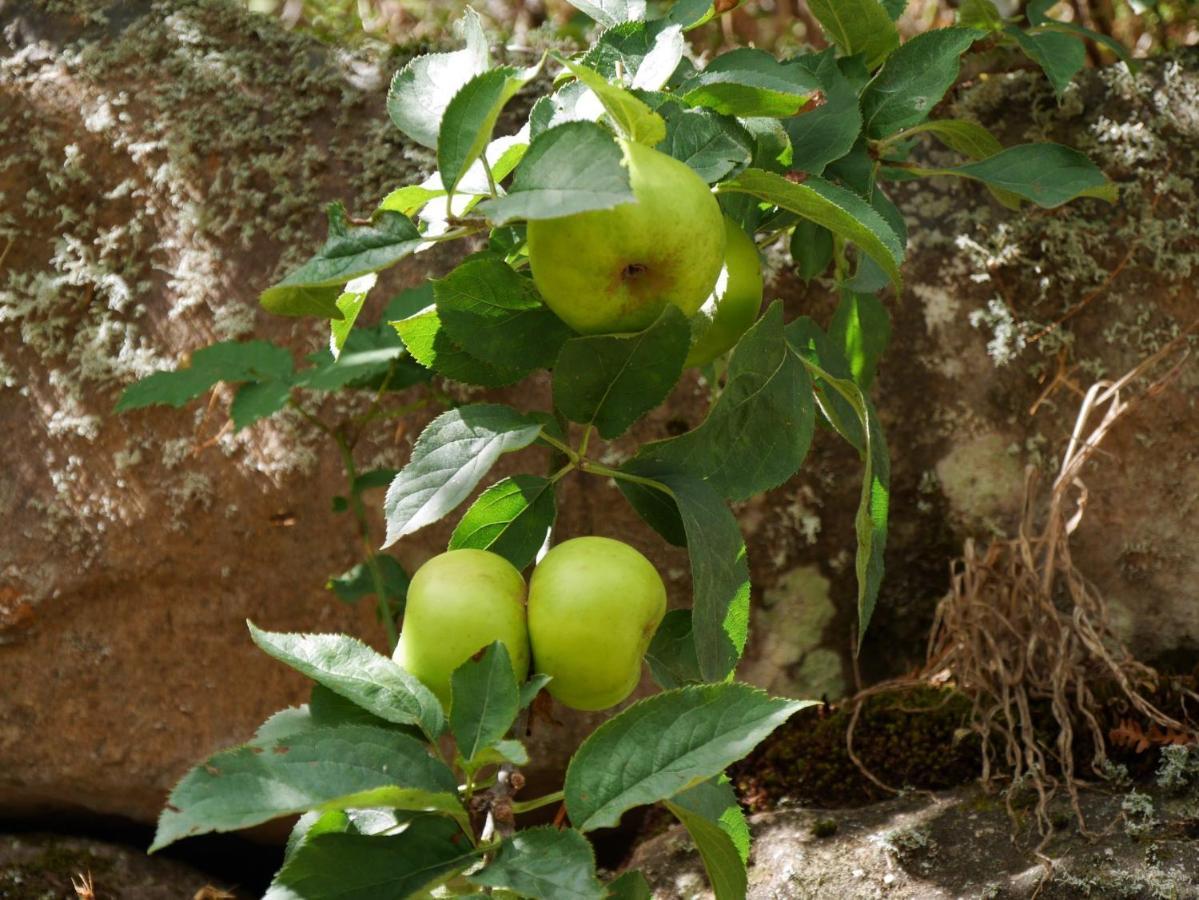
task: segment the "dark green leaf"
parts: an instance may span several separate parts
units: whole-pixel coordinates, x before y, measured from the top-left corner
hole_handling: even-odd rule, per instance
[[[576,830],[546,826],[523,830],[504,840],[494,859],[480,870],[469,875],[468,879],[474,884],[510,890],[521,896],[541,900],[602,900],[607,894],[596,876],[594,854],[588,841]]]
[[[375,900],[427,895],[427,891],[477,860],[479,853],[453,823],[432,817],[420,817],[397,835],[375,835],[324,833],[304,841],[279,872],[264,900]]]
[[[473,357],[452,341],[443,326],[436,310],[431,308],[416,315],[391,323],[408,351],[422,366],[447,378],[464,383],[489,387],[499,387],[514,383],[528,374],[524,369],[495,367]]]
[[[675,502],[675,520],[666,519],[670,530],[682,528],[689,554],[693,589],[693,630],[700,670],[705,681],[719,681],[733,670],[745,645],[749,615],[749,576],[744,542],[736,520],[720,496],[709,484],[690,473],[649,461],[635,460],[622,466],[622,471],[651,479],[667,489],[665,495]],[[621,480],[617,483],[624,489],[626,482]]]
[[[324,245],[316,255],[277,284],[262,293],[260,303],[268,311],[277,315],[296,316],[312,315],[330,319],[341,319],[343,315],[336,305],[342,286],[355,278],[387,268],[415,251],[422,239],[414,223],[401,213],[385,210],[376,212],[367,225],[350,224],[343,205],[334,202],[328,207],[329,235]]]
[[[630,870],[622,874],[607,885],[609,900],[653,900],[653,896],[650,886],[643,873],[639,870]],[[682,5],[689,0],[682,0],[677,5]]]
[[[664,692],[634,704],[604,723],[584,741],[569,764],[565,781],[565,801],[571,821],[582,831],[614,826],[626,810],[667,799],[684,789],[720,773],[733,762],[741,758],[795,712],[815,702],[775,699],[745,684],[725,683],[690,687]]]
[[[569,419],[582,424],[594,424],[602,437],[609,440],[620,435],[642,415],[662,402],[679,379],[690,344],[690,328],[687,320],[675,306],[668,305],[653,325],[641,332],[627,335],[603,335],[574,338],[565,343],[554,367],[553,378],[554,405]]]
[[[444,730],[444,719],[440,704],[432,693],[420,682],[387,657],[379,654],[355,638],[341,634],[290,634],[265,632],[248,622],[252,640],[266,653],[383,719],[399,724],[417,724],[432,739]]]
[[[834,233],[855,243],[887,273],[898,289],[902,284],[898,265],[903,260],[903,248],[898,238],[884,220],[866,202],[849,191],[811,175],[804,184],[796,184],[774,173],[751,169],[717,186],[718,192],[743,192],[786,209],[829,229]]]
[[[539,673],[531,676],[527,682],[520,687],[520,699],[519,701],[521,709],[528,707],[532,702],[540,691],[552,680],[551,676]]]
[[[475,75],[456,92],[446,107],[440,124],[436,146],[439,171],[444,188],[451,192],[457,187],[462,177],[483,152],[490,140],[500,114],[507,103],[541,69],[539,64],[525,71],[509,66],[500,67]]]
[[[345,725],[364,725],[391,730],[399,730],[415,739],[423,741],[424,736],[417,727],[410,725],[397,725],[375,715],[362,707],[318,683],[313,683],[309,697],[308,714],[313,726],[326,727]]]
[[[174,790],[160,819],[152,850],[159,849],[183,837],[215,831],[231,831],[307,810],[378,806],[437,810],[466,818],[456,798],[456,782],[450,769],[430,756],[425,744],[397,731],[354,725],[314,727],[275,739],[220,752],[189,772]]]
[[[684,42],[680,28],[662,19],[651,23],[639,22],[627,23],[605,30],[578,62],[608,79],[616,78],[618,62],[626,77],[634,79],[631,86],[637,89],[658,90],[675,70],[681,61]],[[643,63],[646,71],[642,72]]]
[[[840,50],[847,56],[863,54],[869,68],[873,69],[898,47],[900,40],[898,31],[887,10],[876,0],[808,0],[808,7]]]
[[[839,394],[839,404],[831,404],[818,394],[822,409],[832,423],[861,453],[864,465],[862,491],[855,522],[857,540],[856,571],[858,584],[859,646],[872,616],[884,572],[884,557],[887,534],[890,496],[890,467],[889,454],[874,405],[854,381],[835,376],[822,367],[813,348],[821,345],[805,335],[810,325],[797,320],[788,326],[788,339],[822,389]],[[850,407],[857,419],[855,430],[849,430],[841,412],[846,404]]]
[[[687,829],[700,854],[716,900],[744,900],[747,888],[747,875],[745,862],[739,857],[737,848],[727,833],[715,822],[693,810],[668,800],[665,804],[667,808]]]
[[[789,350],[783,331],[782,303],[776,301],[738,342],[730,361],[726,385],[704,422],[695,429],[677,437],[644,445],[637,456],[672,466],[703,478],[727,499],[738,500],[772,489],[787,480],[799,469],[810,445],[814,424],[814,411],[809,380],[800,361]]]
[[[290,398],[292,385],[287,381],[268,381],[243,384],[238,390],[230,407],[230,416],[233,422],[235,432],[263,418],[269,417],[287,405]]]
[[[1053,208],[1080,197],[1092,197],[1114,202],[1117,195],[1116,188],[1086,155],[1069,147],[1050,143],[1034,143],[1014,146],[984,160],[949,169],[920,170],[922,174],[954,175],[979,180],[991,187],[1002,189],[1046,208]]]
[[[463,50],[447,53],[437,53],[416,57],[397,73],[391,84],[387,100],[387,107],[390,118],[401,131],[417,142],[435,150],[443,114],[456,93],[475,76],[485,71],[489,65],[488,45],[479,16],[472,8],[465,7],[461,27],[466,46]]]
[[[528,446],[540,434],[540,426],[509,407],[496,404],[480,404],[460,407],[442,414],[427,426],[416,442],[409,461],[389,487],[384,507],[387,524],[386,546],[430,523],[438,521],[465,499],[501,455]]]
[[[534,138],[524,158],[515,171],[512,184],[506,196],[480,203],[476,209],[496,224],[504,224],[515,219],[552,219],[590,210],[611,208],[634,200],[627,171],[623,165],[623,152],[610,133],[592,122],[574,121],[555,126]]]
[[[887,346],[891,332],[890,317],[880,300],[874,294],[858,294],[845,289],[830,325],[829,336],[838,346],[850,365],[854,381],[865,391],[869,389],[874,377],[877,364]]]
[[[1073,79],[1086,64],[1086,49],[1082,41],[1071,35],[1052,31],[1036,32],[1026,32],[1015,26],[1008,25],[1004,30],[1007,35],[1015,40],[1025,54],[1042,68],[1059,96],[1063,93]]]
[[[341,601],[352,604],[366,596],[374,596],[376,592],[375,582],[369,564],[359,563],[342,575],[328,580],[325,586],[327,590],[332,590]],[[373,557],[379,571],[386,598],[401,607],[406,597],[409,580],[407,573],[395,558],[386,554],[378,554]]]
[[[528,371],[553,364],[562,345],[574,332],[546,307],[531,280],[520,275],[501,259],[488,255],[480,255],[467,260],[443,278],[434,281],[437,314],[451,341],[472,357],[502,370]]]
[[[654,679],[660,687],[667,690],[703,681],[699,666],[692,626],[692,614],[690,610],[671,610],[666,615],[656,631],[646,654],[646,659]]]
[[[866,133],[873,138],[882,138],[921,122],[944,96],[957,79],[961,55],[985,33],[968,28],[952,27],[922,33],[908,41],[889,58],[886,65],[862,95],[862,108]]]
[[[893,21],[898,19],[903,12],[907,5],[908,0],[879,0]]]
[[[720,55],[681,85],[677,92],[687,103],[712,109],[723,114],[738,116],[785,117],[794,116],[806,106],[820,89],[820,83],[803,67],[781,63],[766,51],[750,48],[739,48]]]
[[[666,123],[666,140],[658,149],[687,164],[709,184],[719,181],[731,172],[744,168],[750,164],[754,148],[754,139],[737,120],[704,108],[688,109],[671,102],[662,108]]]
[[[516,475],[499,481],[484,491],[464,515],[450,538],[448,549],[468,548],[489,550],[502,556],[519,569],[524,569],[533,561],[556,517],[556,506],[553,485],[548,479],[529,475]]]
[[[1004,22],[1002,15],[992,0],[963,0],[957,12],[957,22],[960,26],[980,29],[993,32],[1003,30]]]
[[[502,738],[514,722],[518,711],[518,686],[507,649],[502,642],[496,641],[486,648],[480,659],[469,659],[453,672],[450,726],[460,754],[469,761]]]
[[[854,145],[861,131],[862,123],[857,90],[852,83],[842,72],[832,48],[821,53],[803,55],[792,61],[792,65],[802,67],[817,80],[826,100],[819,108],[788,119],[784,123],[792,145],[792,165],[795,169],[813,174],[821,174],[828,164],[844,156]]]
[[[828,229],[809,220],[805,219],[796,225],[790,241],[790,252],[799,274],[805,281],[809,281],[825,272],[832,260],[833,250],[833,235]]]
[[[263,340],[245,342],[225,341],[200,349],[192,355],[189,366],[172,372],[157,372],[131,385],[124,391],[115,408],[117,413],[153,405],[166,405],[181,407],[219,382],[289,381],[292,377],[293,365],[291,354],[287,349]]]
[[[670,799],[672,804],[702,816],[719,827],[730,839],[742,864],[748,862],[751,840],[749,829],[739,802],[727,777],[721,776],[700,783]]]

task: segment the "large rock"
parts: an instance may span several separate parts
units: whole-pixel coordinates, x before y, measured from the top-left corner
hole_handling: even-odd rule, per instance
[[[321,346],[320,329],[259,314],[255,295],[321,239],[321,202],[338,197],[363,212],[387,189],[417,179],[432,163],[428,151],[403,144],[383,113],[383,89],[398,60],[334,52],[218,0],[87,2],[8,0],[0,6],[0,255],[0,422],[10,450],[0,488],[0,671],[0,809],[8,813],[79,808],[152,820],[172,782],[203,753],[242,740],[273,709],[304,700],[305,682],[254,650],[244,634],[246,617],[272,629],[349,630],[383,644],[370,610],[339,607],[322,585],[361,557],[353,526],[329,513],[332,497],[344,491],[336,449],[295,414],[282,414],[237,434],[221,430],[226,394],[179,411],[156,409],[115,418],[110,412],[122,386],[219,338],[260,335],[302,354]],[[944,180],[905,188],[899,198],[913,225],[907,295],[892,305],[896,333],[876,390],[896,463],[888,578],[861,668],[871,678],[918,661],[931,612],[963,537],[1011,529],[1024,463],[1055,458],[1076,404],[1067,387],[1028,417],[1061,344],[1080,367],[1073,380],[1123,369],[1194,313],[1192,220],[1199,79],[1191,56],[1147,66],[1144,74],[1092,73],[1059,104],[1033,74],[992,78],[965,92],[957,112],[995,124],[1009,143],[1048,135],[1091,151],[1124,186],[1118,208],[1091,202],[1010,216],[973,186]],[[846,658],[855,601],[852,546],[858,463],[841,445],[821,435],[803,472],[775,494],[740,505],[755,585],[755,635],[744,672],[780,693],[838,695],[852,682]],[[1194,373],[1116,432],[1091,484],[1091,504],[1076,558],[1126,611],[1131,635],[1152,653],[1197,643],[1195,556],[1186,541],[1199,485],[1181,467],[1194,451]],[[677,605],[689,596],[687,560],[641,525],[607,483],[572,477],[561,500],[560,534],[605,533],[630,540],[660,563]],[[637,429],[639,439],[674,433],[701,420],[709,393],[691,378]],[[1071,340],[1010,355],[1005,316],[1046,322],[1103,287],[1070,322]],[[399,467],[433,408],[373,432],[361,450],[361,466]],[[538,777],[548,781],[583,729],[598,719],[560,713],[564,726],[540,726],[535,739],[554,753]],[[828,317],[828,291],[798,286],[770,255],[789,311]],[[444,546],[452,523],[443,523],[399,544],[395,552],[409,569]],[[451,258],[431,253],[398,268],[377,295],[450,266]],[[528,409],[546,402],[544,379],[499,395]],[[531,454],[506,460],[497,475],[545,463]],[[331,419],[357,408],[339,399],[318,410]],[[1130,247],[1129,262],[1104,284]]]
[[[1017,799],[1018,826],[1014,826],[1002,799],[973,787],[937,794],[915,793],[872,806],[849,810],[787,809],[755,815],[749,820],[754,841],[749,870],[748,900],[817,900],[834,897],[850,900],[1011,900],[1070,900],[1082,897],[1139,900],[1156,896],[1190,900],[1199,897],[1199,856],[1187,835],[1193,827],[1196,790],[1171,780],[1172,787],[1157,786],[1125,791],[1086,791],[1080,804],[1091,835],[1082,835],[1067,802],[1059,802],[1053,814],[1059,831],[1036,855],[1041,836],[1024,832],[1032,817],[1024,815],[1034,796]],[[686,832],[677,827],[639,846],[630,866],[645,871],[657,900],[699,900],[711,897],[701,862]]]

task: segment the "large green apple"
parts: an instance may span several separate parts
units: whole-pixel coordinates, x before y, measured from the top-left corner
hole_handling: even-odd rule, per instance
[[[546,689],[563,704],[581,710],[602,710],[623,701],[639,683],[643,656],[666,611],[666,591],[660,575],[650,561],[631,546],[613,539],[592,536],[568,540],[550,550],[536,568],[530,581],[528,610],[530,639],[536,671],[553,676]]]
[[[649,326],[668,304],[674,304],[688,317],[695,313],[714,288],[724,257],[725,232],[719,207],[707,184],[687,165],[647,146],[623,140],[624,161],[636,201],[604,210],[590,211],[553,219],[529,221],[527,229],[528,251],[534,282],[550,308],[571,327],[583,334],[639,331]]]
[[[691,321],[693,343],[685,363],[687,367],[704,365],[732,348],[757,319],[763,296],[763,281],[759,256],[755,243],[737,223],[725,216],[726,244],[724,264],[714,290]]]
[[[502,556],[484,550],[462,549],[445,552],[428,560],[414,573],[408,589],[402,629],[393,659],[427,686],[447,709],[450,705],[452,672],[479,651],[497,640],[504,642],[518,682],[526,680],[529,666],[529,644],[525,610],[526,584],[520,572]]]

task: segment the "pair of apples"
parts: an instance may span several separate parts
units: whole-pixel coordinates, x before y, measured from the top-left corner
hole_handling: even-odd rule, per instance
[[[585,334],[640,331],[651,325],[669,303],[691,318],[692,342],[686,366],[704,365],[730,349],[757,318],[764,292],[758,251],[751,237],[723,213],[707,184],[686,164],[642,144],[622,140],[623,160],[635,201],[607,209],[527,223],[528,254],[534,282],[549,308],[576,331]]]
[[[498,640],[504,644],[519,684],[528,677],[531,654],[536,671],[552,676],[546,690],[564,705],[583,710],[603,710],[625,700],[640,680],[642,658],[666,610],[666,590],[657,570],[641,553],[619,540],[592,536],[567,540],[548,551],[534,570],[527,589],[522,574],[503,557],[485,550],[468,549],[452,550],[431,558],[412,575],[402,630],[393,659],[427,686],[448,710],[451,702],[451,673],[481,649]]]

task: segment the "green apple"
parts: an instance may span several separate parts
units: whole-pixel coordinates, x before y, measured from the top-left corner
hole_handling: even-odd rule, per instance
[[[527,223],[527,246],[534,282],[550,308],[573,329],[584,334],[639,331],[649,326],[668,304],[674,304],[688,317],[695,313],[713,289],[723,264],[725,235],[720,208],[706,183],[687,165],[649,147],[633,142],[621,141],[635,203]]]
[[[763,296],[763,281],[757,248],[751,237],[732,219],[725,217],[726,245],[724,264],[714,290],[691,321],[693,343],[685,363],[687,367],[704,365],[732,348],[757,319]]]
[[[489,551],[461,548],[436,555],[421,566],[412,577],[408,590],[401,634],[393,656],[394,660],[428,687],[448,710],[451,701],[451,673],[477,652],[499,639],[506,646],[518,683],[526,679],[529,666],[529,645],[525,605],[526,585],[521,573],[503,557]]]
[[[571,539],[552,548],[537,566],[530,581],[528,610],[530,639],[536,671],[553,676],[546,689],[563,704],[581,710],[607,709],[625,699],[639,683],[643,656],[666,611],[666,589],[654,565],[633,547],[616,540],[594,536]]]

